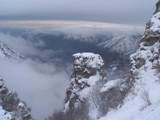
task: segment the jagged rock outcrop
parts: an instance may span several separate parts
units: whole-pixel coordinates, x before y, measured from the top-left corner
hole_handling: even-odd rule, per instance
[[[160,10],[159,12],[160,8],[160,1],[158,0],[158,1],[156,5],[156,10],[154,14],[147,24],[146,25],[145,33],[144,34],[144,38],[141,40],[146,41],[146,45],[149,44],[147,45],[151,45],[160,38]]]
[[[89,109],[94,106],[96,110],[96,102],[97,102],[94,97],[96,92],[95,93],[98,82],[103,81],[105,77],[104,63],[100,55],[92,53],[78,53],[73,55],[74,61],[73,68],[73,72],[71,77],[71,81],[69,87],[66,92],[65,107],[65,112],[69,112],[72,114],[76,110],[83,106]],[[88,114],[90,114],[91,110],[87,110]]]

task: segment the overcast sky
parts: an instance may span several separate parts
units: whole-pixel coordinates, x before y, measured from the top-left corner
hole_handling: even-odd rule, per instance
[[[143,24],[149,19],[155,8],[154,9],[156,0],[0,0],[0,19],[43,19],[64,20],[77,20],[98,21],[109,22],[120,23]]]

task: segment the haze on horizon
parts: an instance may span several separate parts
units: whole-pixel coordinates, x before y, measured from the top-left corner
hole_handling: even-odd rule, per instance
[[[155,7],[156,0],[84,0],[86,1],[78,0],[0,0],[0,20],[75,20],[90,21],[107,22],[128,24],[139,24],[144,25],[146,22],[150,17],[154,11]]]

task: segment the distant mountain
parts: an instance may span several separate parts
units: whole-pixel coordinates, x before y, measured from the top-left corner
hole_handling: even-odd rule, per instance
[[[83,42],[91,43],[97,46],[97,47],[106,49],[106,53],[109,50],[120,53],[121,54],[128,55],[131,53],[135,52],[135,51],[138,47],[139,41],[142,36],[144,28],[140,26],[136,26],[107,23],[89,22],[64,21],[35,21],[37,22],[31,21],[23,21],[19,22],[0,22],[0,27],[1,25],[0,31],[4,33],[10,34],[14,36],[21,36],[26,39],[32,39],[33,42],[39,41],[43,40],[42,41],[47,44],[46,48],[51,48],[55,50],[58,48],[61,50],[63,46],[64,51],[66,48],[64,47],[71,47],[66,45],[72,45],[73,49],[75,47],[71,44],[75,44],[77,50],[75,49],[74,53],[70,54],[71,55],[77,52],[84,52],[79,50],[78,49],[81,49],[81,44],[77,47],[76,44],[80,43],[85,43]],[[88,48],[88,52],[94,52],[89,49]],[[86,50],[87,52],[87,49],[83,49]],[[56,46],[53,45],[55,44]]]

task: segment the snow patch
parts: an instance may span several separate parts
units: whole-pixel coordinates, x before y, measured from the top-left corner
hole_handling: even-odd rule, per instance
[[[160,12],[156,13],[151,19],[151,26],[150,30],[154,32],[160,32]]]
[[[0,106],[0,120],[12,120],[12,116],[11,113],[7,112]]]
[[[113,80],[109,81],[105,84],[104,85],[101,89],[100,92],[106,92],[115,87],[119,86],[122,80],[120,79],[115,79],[117,80]]]
[[[100,69],[104,64],[103,60],[101,56],[97,54],[91,53],[87,52],[89,53],[86,52],[84,53],[78,53],[73,55],[73,56],[75,59],[74,63],[77,65],[84,65],[85,63],[86,67],[88,67]]]

